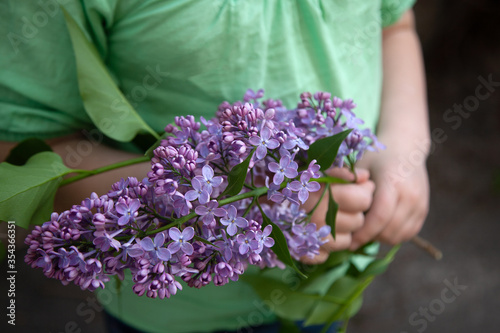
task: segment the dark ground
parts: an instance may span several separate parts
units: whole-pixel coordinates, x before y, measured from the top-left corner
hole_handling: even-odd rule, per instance
[[[359,314],[352,319],[348,329],[348,333],[367,332],[393,333],[416,332],[441,333],[498,332],[500,325],[500,269],[499,264],[500,242],[497,238],[500,234],[500,133],[500,92],[492,91],[489,97],[480,101],[476,111],[468,113],[468,118],[463,118],[460,125],[445,118],[445,112],[456,104],[471,103],[481,82],[478,77],[500,81],[500,60],[499,27],[494,21],[500,10],[498,1],[444,1],[420,0],[415,8],[427,66],[431,129],[441,128],[447,136],[446,140],[436,146],[428,161],[432,194],[430,213],[421,235],[441,248],[444,253],[443,261],[435,261],[411,244],[405,244],[386,273],[376,279],[365,293],[365,302]],[[104,332],[102,316],[97,305],[92,311],[93,294],[81,291],[75,286],[62,287],[60,282],[44,278],[40,270],[29,269],[22,260],[25,250],[18,246],[16,285],[16,329],[12,332]],[[6,332],[6,317],[0,319],[0,332]],[[0,289],[3,294],[8,288],[3,277],[0,282]],[[463,286],[453,290],[449,289],[449,284]],[[4,261],[0,267],[1,273],[7,270]],[[2,300],[2,310],[7,305]]]

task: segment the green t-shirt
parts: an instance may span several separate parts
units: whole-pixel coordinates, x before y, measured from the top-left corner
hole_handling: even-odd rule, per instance
[[[355,110],[371,129],[375,127],[379,113],[382,77],[381,62],[381,28],[392,24],[413,4],[414,0],[280,0],[200,0],[196,1],[178,0],[165,1],[143,0],[55,0],[27,1],[7,0],[0,3],[0,140],[18,141],[28,137],[51,138],[92,127],[92,122],[85,112],[78,90],[74,54],[62,13],[56,6],[58,2],[65,7],[96,46],[116,83],[150,126],[159,131],[177,115],[213,116],[220,102],[240,100],[247,88],[266,90],[266,96],[282,99],[286,106],[294,108],[302,91],[328,91],[342,98],[352,98],[358,106]],[[186,288],[168,300],[154,300],[133,295],[129,278],[122,289],[121,297],[116,297],[109,287],[99,296],[107,310],[120,317],[128,324],[146,332],[207,332],[218,329],[234,330],[246,324],[256,324],[273,320],[272,314],[258,310],[258,298],[249,286],[241,282],[231,283],[223,287],[208,286],[199,290]]]

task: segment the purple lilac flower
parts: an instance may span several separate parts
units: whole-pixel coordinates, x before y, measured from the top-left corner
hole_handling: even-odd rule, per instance
[[[212,192],[212,187],[209,187],[205,185],[197,178],[193,178],[192,180],[192,184],[193,190],[186,192],[185,197],[186,200],[191,201],[197,200],[202,204],[206,204],[210,199],[210,195]]]
[[[169,235],[173,242],[169,244],[168,249],[171,254],[177,253],[180,249],[187,255],[192,255],[194,251],[192,244],[188,243],[194,236],[195,232],[193,227],[187,227],[181,232],[178,228],[174,227],[169,229]]]
[[[280,188],[280,185],[276,185],[274,182],[270,183],[269,182],[269,178],[267,175],[265,178],[265,185],[268,189],[267,196],[268,200],[270,200],[276,203],[280,203],[284,201],[284,196],[279,192]]]
[[[255,238],[255,234],[254,231],[250,230],[245,233],[246,234],[241,234],[237,235],[236,240],[240,245],[239,248],[239,253],[242,255],[246,254],[250,249],[254,250],[257,248],[252,248],[251,243]]]
[[[122,250],[120,258],[125,261],[127,260],[127,256],[134,258],[138,257],[143,256],[145,252],[144,251],[140,245],[141,244],[133,244],[131,243],[135,240],[135,236],[133,236],[128,242],[121,244],[121,248]]]
[[[302,204],[307,200],[309,196],[309,192],[315,192],[319,190],[321,186],[318,182],[314,181],[310,182],[311,175],[307,172],[303,172],[300,177],[300,181],[294,181],[288,185],[290,189],[294,191],[298,191],[298,197]]]
[[[232,259],[232,253],[233,245],[234,243],[232,239],[228,238],[227,238],[225,230],[221,230],[221,232],[222,240],[217,240],[214,244],[222,254],[224,258],[224,260],[229,261]]]
[[[205,225],[209,225],[210,224],[215,220],[214,216],[223,217],[226,215],[226,210],[222,208],[217,208],[218,206],[218,202],[214,200],[212,200],[206,204],[206,206],[201,205],[196,207],[195,210],[196,214],[203,216],[202,220]]]
[[[253,136],[248,140],[252,145],[257,146],[256,154],[256,158],[260,160],[264,158],[267,154],[267,149],[274,149],[279,147],[279,142],[275,139],[271,139],[272,133],[268,127],[264,127],[261,131],[261,136]]]
[[[109,197],[118,197],[124,194],[127,195],[129,182],[129,179],[124,180],[122,177],[120,181],[113,184],[112,187],[112,192],[111,190],[108,194]]]
[[[191,202],[186,199],[182,194],[178,193],[176,193],[173,197],[173,207],[176,214],[179,217],[189,214],[190,210],[192,206]]]
[[[166,248],[162,246],[165,242],[165,234],[162,232],[155,234],[154,243],[150,237],[146,237],[140,241],[140,245],[144,251],[150,254],[153,258],[157,258],[163,261],[169,261],[171,258],[171,252]]]
[[[271,225],[267,225],[264,229],[265,230],[258,230],[255,235],[255,240],[253,240],[251,245],[253,250],[254,249],[256,253],[261,253],[264,248],[264,247],[271,248],[274,244],[275,242],[273,238],[269,237],[267,237],[271,234],[272,230],[272,226]]]
[[[230,236],[234,236],[237,232],[238,227],[243,228],[247,227],[248,226],[248,222],[245,218],[237,216],[237,209],[232,205],[231,204],[227,210],[227,217],[223,218],[220,219],[221,224],[227,226],[227,232]]]
[[[287,141],[283,144],[284,147],[289,150],[294,148],[297,146],[303,150],[307,150],[309,148],[308,147],[304,142],[301,137],[305,135],[303,133],[300,129],[296,128],[295,124],[291,121],[290,121],[288,125],[287,131],[288,133]]]
[[[58,252],[54,252],[52,253],[59,257],[58,266],[61,268],[65,268],[69,266],[70,262],[69,255],[71,254],[64,248],[60,248],[59,247]]]
[[[130,222],[134,221],[134,219],[138,214],[138,212],[137,212],[141,205],[140,201],[137,199],[132,199],[129,204],[122,202],[116,204],[116,211],[121,215],[122,215],[118,220],[118,225],[123,226],[130,223]]]
[[[109,250],[111,246],[112,247],[116,249],[114,250],[119,250],[121,246],[120,242],[114,239],[115,236],[121,233],[124,229],[121,229],[116,231],[109,235],[106,231],[103,236],[98,237],[93,240],[93,244],[98,248],[105,252]]]
[[[364,121],[361,119],[356,117],[354,113],[353,114],[352,109],[356,107],[356,104],[353,103],[352,99],[346,99],[348,100],[344,100],[340,109],[342,114],[345,118],[346,120],[346,124],[348,128],[358,128],[358,126],[364,124]]]
[[[318,178],[322,175],[319,173],[320,169],[320,165],[318,165],[316,160],[315,159],[311,161],[306,171],[311,175],[311,178]]]
[[[256,101],[257,99],[262,98],[264,94],[264,90],[263,89],[259,89],[257,92],[253,92],[255,91],[251,89],[248,89],[245,94],[243,99],[244,99],[245,102],[248,102],[252,100]]]
[[[202,177],[198,176],[194,179],[198,179],[208,190],[210,194],[212,193],[212,189],[218,187],[222,184],[223,180],[222,176],[218,176],[214,177],[214,172],[212,168],[208,165],[204,165],[202,169]]]
[[[307,157],[308,145],[321,138],[354,127],[351,136],[342,144],[335,161],[338,166],[348,154],[353,161],[359,159],[365,150],[381,148],[376,138],[368,129],[357,128],[362,122],[351,112],[355,105],[349,100],[344,101],[321,92],[314,95],[303,93],[297,110],[288,110],[277,100],[259,101],[264,91],[250,92],[245,97],[245,102],[221,103],[214,120],[201,120],[207,130],[202,130],[193,116],[175,117],[175,125],[168,125],[165,129],[168,134],[153,152],[150,171],[141,182],[132,177],[115,183],[107,194],[99,196],[94,192],[79,205],[59,214],[53,213],[49,221],[35,227],[25,241],[29,246],[24,260],[31,266],[41,268],[47,277],[59,279],[64,284],[71,282],[84,289],[102,288],[112,274],[123,280],[125,269],[130,269],[134,282],[133,290],[136,294],[154,298],[168,298],[182,288],[175,278],[180,276],[189,286],[199,288],[211,282],[219,286],[237,280],[248,264],[264,267],[285,267],[272,250],[274,243],[271,226],[262,227],[264,222],[259,208],[252,204],[252,198],[237,200],[228,207],[219,207],[220,187],[227,186],[227,175],[214,173],[239,164],[254,146],[256,153],[250,165],[254,179],[266,179],[270,205],[262,204],[265,213],[282,230],[293,258],[317,254],[321,245],[328,241],[330,226],[325,226],[317,230],[315,225],[304,222],[307,215],[298,203],[306,201],[310,192],[320,189],[318,184],[310,179],[321,177],[320,166],[313,160],[296,181],[300,161]],[[183,220],[181,225],[149,237],[145,234],[189,215],[193,218]],[[247,182],[241,193],[251,191],[255,184]],[[269,149],[274,150],[272,158],[266,158]],[[272,182],[267,176],[270,170],[273,174]],[[282,182],[289,182],[281,190]],[[239,212],[245,212],[245,217],[239,216]],[[279,155],[279,161],[272,161]]]
[[[293,242],[295,246],[299,246],[304,244],[305,243],[309,242],[310,243],[314,243],[315,241],[314,234],[316,231],[316,226],[314,223],[310,223],[305,226],[300,224],[297,224],[292,227],[292,231],[295,236],[293,238]]]
[[[43,269],[44,273],[48,273],[48,272],[52,271],[52,260],[48,254],[44,251],[41,249],[37,249],[37,253],[40,257],[35,261],[35,265],[38,267]]]
[[[341,132],[342,132],[343,128],[338,124],[335,124],[333,119],[331,117],[327,117],[325,121],[324,126],[318,128],[317,133],[320,136],[332,136]]]
[[[283,181],[285,176],[290,179],[295,178],[298,174],[297,170],[290,166],[290,156],[284,156],[280,158],[280,163],[273,162],[269,163],[268,167],[270,171],[275,173],[273,180],[273,184],[280,185]]]

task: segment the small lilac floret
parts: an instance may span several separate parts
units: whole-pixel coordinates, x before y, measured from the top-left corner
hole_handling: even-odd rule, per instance
[[[217,208],[218,206],[218,202],[214,200],[212,200],[205,205],[207,206],[201,205],[196,207],[195,210],[196,214],[203,216],[202,220],[205,225],[209,225],[210,224],[215,220],[215,216],[222,217],[226,216],[226,210],[222,208]]]
[[[109,235],[106,231],[103,236],[98,237],[93,240],[93,244],[98,248],[105,252],[106,251],[107,251],[112,247],[116,250],[118,251],[121,247],[121,243],[117,240],[114,239],[114,237],[121,233],[124,229],[120,229]]]
[[[251,244],[252,248],[253,249],[254,249],[256,253],[260,254],[264,248],[264,247],[271,248],[274,244],[275,242],[273,238],[269,237],[272,231],[272,227],[271,225],[267,225],[264,229],[265,230],[258,230],[255,235],[255,240],[253,240]]]
[[[210,194],[212,193],[212,189],[218,187],[222,184],[223,180],[224,179],[220,176],[215,176],[214,178],[214,172],[212,168],[208,165],[205,165],[202,169],[202,177],[198,176],[194,179],[198,179],[208,190]]]
[[[254,231],[250,230],[245,233],[246,234],[241,234],[237,235],[236,240],[240,245],[239,248],[239,253],[242,255],[246,254],[251,248],[251,242],[255,239],[255,235]],[[252,248],[253,251],[257,248]]]
[[[122,215],[118,220],[118,224],[119,226],[123,226],[130,223],[131,222],[133,222],[135,217],[137,217],[138,213],[139,212],[137,212],[141,205],[140,201],[137,199],[133,199],[130,203],[126,204],[127,203],[119,202],[116,206],[116,211],[121,215]]]
[[[169,235],[173,242],[169,244],[168,248],[171,254],[177,253],[180,249],[187,255],[192,255],[194,251],[192,244],[188,243],[194,236],[194,227],[188,227],[181,232],[178,228],[174,227],[169,229]]]
[[[231,204],[227,210],[227,217],[223,218],[220,219],[220,221],[223,225],[227,226],[227,232],[230,236],[234,236],[237,233],[238,227],[243,228],[247,227],[248,226],[248,222],[245,218],[237,216],[237,209],[232,205]]]
[[[162,232],[155,234],[154,243],[150,237],[146,237],[139,242],[143,250],[148,253],[155,258],[157,258],[163,261],[169,261],[171,258],[171,252],[166,248],[162,246],[165,242],[165,234]]]
[[[300,181],[294,181],[288,185],[290,189],[294,191],[298,191],[298,197],[303,205],[309,196],[309,192],[314,192],[318,191],[321,187],[319,183],[315,181],[310,182],[311,175],[307,172],[303,172],[300,177]]]
[[[284,156],[280,158],[280,163],[273,162],[269,163],[268,167],[270,171],[275,173],[273,180],[273,184],[280,185],[283,181],[285,176],[290,179],[295,178],[298,174],[297,170],[290,166],[290,160],[291,162],[290,156]]]
[[[279,147],[279,141],[275,139],[271,139],[272,133],[268,127],[264,127],[261,131],[261,136],[254,136],[250,137],[249,141],[252,145],[257,146],[256,153],[256,158],[260,160],[264,158],[267,154],[268,149],[275,149]]]
[[[198,178],[193,178],[192,181],[192,186],[193,190],[186,192],[185,197],[186,200],[191,201],[197,200],[202,204],[206,204],[210,199],[210,195],[212,192],[212,187],[208,187],[203,184]]]

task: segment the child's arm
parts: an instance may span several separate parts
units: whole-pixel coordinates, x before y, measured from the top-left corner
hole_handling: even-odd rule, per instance
[[[65,165],[71,168],[90,170],[134,158],[140,157],[141,155],[118,150],[107,146],[103,144],[94,144],[87,139],[82,135],[75,134],[59,138],[46,140],[46,143],[50,145],[54,152],[60,155]],[[108,192],[112,184],[123,178],[130,176],[134,176],[141,180],[150,169],[150,163],[140,163],[93,176],[65,186],[61,187],[57,192],[55,200],[54,211],[61,212],[71,208],[73,204],[78,204],[84,199],[90,196],[92,192],[102,195]],[[0,141],[0,162],[4,161],[10,151],[17,143],[7,142]],[[79,147],[93,147],[89,150],[85,149],[82,155],[77,153],[83,149]]]
[[[428,178],[425,162],[430,146],[430,139],[426,99],[424,70],[419,42],[415,29],[413,13],[408,10],[396,24],[383,31],[383,71],[384,77],[380,119],[377,133],[379,140],[387,146],[386,150],[365,156],[360,165],[369,169],[376,186],[372,205],[366,216],[364,226],[353,234],[352,250],[373,239],[395,244],[408,240],[418,233],[422,226],[428,211],[429,191]]]

